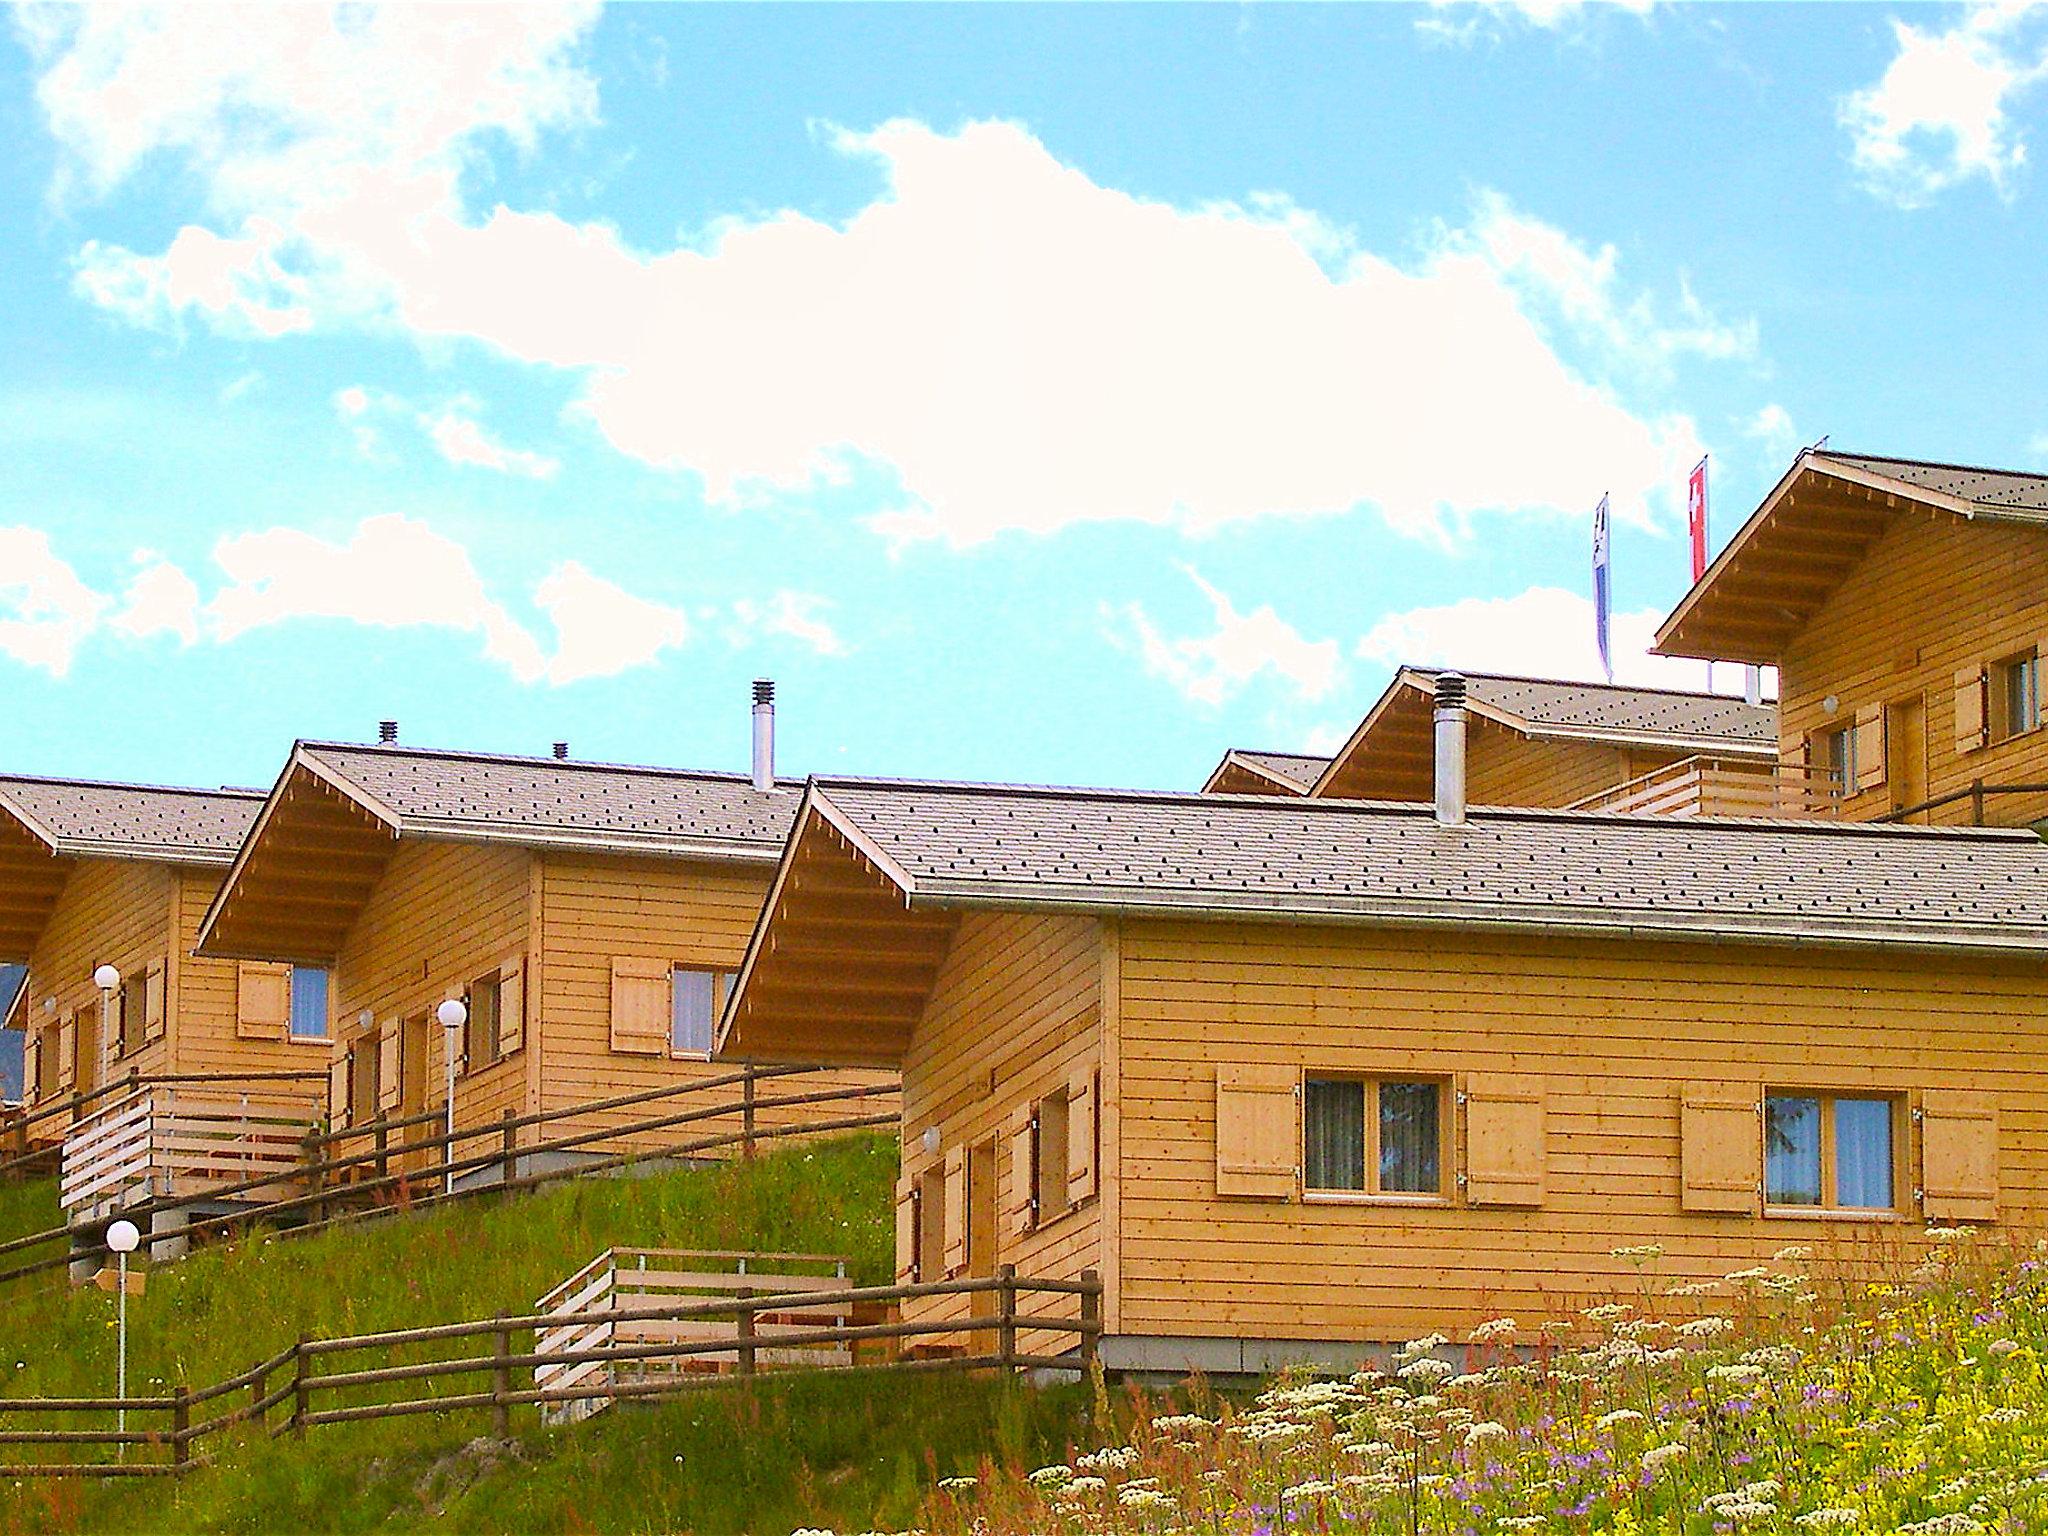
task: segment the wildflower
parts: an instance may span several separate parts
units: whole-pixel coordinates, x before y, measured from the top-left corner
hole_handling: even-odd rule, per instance
[[[1619,1247],[1610,1250],[1612,1257],[1633,1263],[1639,1267],[1643,1264],[1661,1258],[1665,1250],[1661,1244],[1647,1243],[1638,1245]]]
[[[1056,1498],[1063,1501],[1080,1501],[1095,1493],[1104,1491],[1107,1485],[1104,1479],[1092,1476],[1078,1476],[1060,1487],[1055,1494]]]
[[[1967,1514],[1952,1513],[1934,1516],[1926,1520],[1896,1527],[1895,1536],[1966,1536],[1986,1529],[1982,1523]]]
[[[1689,1453],[1687,1447],[1681,1443],[1669,1443],[1650,1448],[1643,1453],[1640,1459],[1643,1472],[1653,1475],[1659,1470],[1670,1463],[1684,1459]]]
[[[937,1486],[943,1491],[956,1492],[972,1489],[978,1485],[978,1478],[971,1475],[960,1475],[940,1479]]]
[[[1441,1385],[1456,1373],[1454,1367],[1432,1357],[1425,1357],[1411,1361],[1397,1373],[1405,1380],[1417,1385],[1428,1387]]]
[[[1036,1487],[1043,1489],[1054,1489],[1072,1481],[1075,1475],[1072,1469],[1062,1464],[1055,1464],[1036,1469],[1028,1475],[1027,1481]]]
[[[1516,1321],[1510,1317],[1498,1317],[1482,1323],[1472,1330],[1471,1336],[1472,1342],[1483,1343],[1512,1340],[1516,1337],[1518,1331]]]
[[[1990,1353],[2001,1357],[2008,1356],[2018,1351],[2020,1347],[2017,1343],[2009,1339],[2001,1338],[1990,1343],[1987,1347]]]
[[[1607,1413],[1596,1421],[1596,1429],[1604,1433],[1623,1427],[1645,1422],[1645,1416],[1639,1411],[1624,1408]]]
[[[1690,1339],[1711,1339],[1732,1331],[1735,1325],[1730,1319],[1715,1314],[1691,1320],[1679,1326],[1676,1332],[1682,1337]]]
[[[1583,1310],[1581,1315],[1589,1322],[1602,1325],[1620,1320],[1628,1315],[1633,1309],[1623,1303],[1607,1303]]]
[[[1506,1440],[1511,1436],[1505,1425],[1492,1421],[1484,1421],[1471,1424],[1465,1431],[1464,1443],[1468,1450],[1494,1440]]]
[[[1802,1528],[1815,1530],[1834,1529],[1847,1529],[1862,1524],[1862,1516],[1858,1510],[1838,1507],[1828,1507],[1814,1510],[1795,1516],[1792,1522]]]

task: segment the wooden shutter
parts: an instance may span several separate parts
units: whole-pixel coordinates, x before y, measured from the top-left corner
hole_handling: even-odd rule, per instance
[[[1012,1111],[1005,1134],[1009,1149],[1009,1169],[1005,1208],[1005,1229],[1012,1235],[1029,1233],[1040,1220],[1036,1198],[1039,1145],[1038,1117],[1034,1105],[1026,1104]]]
[[[246,961],[239,963],[237,977],[237,1034],[241,1038],[283,1039],[287,1037],[290,1019],[290,966]]]
[[[670,1027],[670,965],[666,961],[616,957],[612,962],[610,1044],[613,1051],[640,1054],[662,1055],[667,1053]]]
[[[1216,1193],[1220,1198],[1289,1199],[1295,1192],[1299,1140],[1296,1110],[1297,1070],[1290,1066],[1256,1065],[1219,1065],[1216,1072]]]
[[[1072,1070],[1067,1087],[1068,1118],[1066,1187],[1069,1205],[1077,1205],[1095,1197],[1098,1187],[1099,1132],[1098,1127],[1098,1074],[1093,1064]]]
[[[1998,1120],[1996,1102],[1989,1096],[1947,1091],[1929,1091],[1922,1096],[1921,1128],[1923,1213],[1928,1218],[1990,1222],[1997,1217],[1999,1182]]]
[[[523,957],[514,956],[500,963],[498,969],[499,991],[498,1002],[499,1054],[501,1058],[522,1049],[525,1019]]]
[[[23,1074],[24,1102],[35,1103],[41,1098],[41,1083],[42,1030],[29,1029],[24,1031],[24,1070]]]
[[[1854,754],[1856,773],[1855,792],[1861,792],[1882,787],[1886,781],[1887,763],[1885,722],[1883,705],[1870,705],[1859,709],[1855,725]]]
[[[898,1285],[916,1283],[920,1247],[919,1214],[920,1198],[915,1174],[898,1179],[895,1189],[896,1235],[895,1239],[896,1279]]]
[[[76,1081],[77,1033],[77,1011],[68,1010],[62,1015],[58,1030],[58,1047],[59,1055],[58,1082],[61,1087],[71,1088],[77,1086]]]
[[[159,960],[150,963],[146,968],[143,986],[143,1019],[145,1040],[154,1041],[164,1036],[166,1022],[166,962]]]
[[[965,1148],[956,1148],[946,1154],[944,1163],[943,1202],[943,1220],[944,1262],[948,1278],[962,1274],[967,1268],[969,1248],[968,1220],[968,1179],[967,1154]]]
[[[339,1051],[331,1058],[328,1073],[328,1116],[331,1127],[339,1127],[349,1123],[350,1087],[350,1052]]]
[[[1986,677],[1982,667],[1957,671],[1955,675],[1955,747],[1960,754],[1982,749],[1987,742]]]
[[[396,1109],[402,1101],[402,1052],[403,1022],[394,1018],[386,1022],[376,1039],[377,1059],[377,1105],[382,1112]]]
[[[1544,1079],[1531,1075],[1482,1075],[1469,1078],[1466,1090],[1466,1199],[1471,1205],[1537,1207],[1544,1199],[1546,1167],[1546,1092]]]
[[[1756,1086],[1711,1082],[1685,1084],[1681,1094],[1682,1207],[1692,1212],[1755,1213],[1759,1207],[1759,1186],[1762,1176],[1761,1096]]]

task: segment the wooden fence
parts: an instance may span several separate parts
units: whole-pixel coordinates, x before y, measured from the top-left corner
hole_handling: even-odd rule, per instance
[[[114,1095],[131,1095],[144,1088],[159,1085],[211,1085],[220,1091],[252,1084],[304,1083],[324,1085],[328,1075],[323,1071],[281,1071],[246,1073],[186,1073],[142,1074],[133,1070],[94,1089],[71,1093],[42,1104],[12,1106],[0,1111],[0,1145],[11,1150],[0,1162],[0,1180],[39,1175],[55,1167],[64,1137],[93,1113],[93,1108]]]
[[[1568,809],[1673,817],[1783,817],[1832,819],[1839,815],[1840,788],[1829,776],[1790,765],[1694,755],[1574,802]]]
[[[211,1191],[234,1183],[251,1202],[276,1197],[296,1184],[306,1135],[313,1129],[313,1111],[308,1101],[263,1100],[246,1093],[232,1098],[171,1085],[156,1085],[116,1101],[72,1128],[62,1143],[59,1202],[71,1225],[103,1219],[144,1199],[167,1200],[203,1198]]]
[[[898,1124],[896,1112],[840,1114],[788,1124],[759,1126],[756,1112],[791,1108],[858,1107],[859,1101],[897,1094],[898,1084],[889,1081],[794,1093],[762,1093],[761,1084],[830,1069],[746,1065],[723,1075],[459,1128],[450,1136],[441,1112],[304,1135],[291,1193],[275,1198],[249,1198],[282,1182],[274,1170],[135,1204],[124,1212],[144,1230],[144,1252],[181,1239],[216,1237],[247,1222],[288,1221],[287,1235],[388,1215],[402,1209],[518,1189],[652,1161],[752,1154],[765,1141]],[[69,1251],[0,1270],[0,1283],[108,1254],[102,1233],[67,1225],[0,1242],[0,1258],[62,1239]],[[660,1104],[661,1112],[635,1120],[522,1143],[519,1132],[597,1111]],[[602,1144],[631,1137],[673,1134],[709,1120],[738,1118],[739,1128],[605,1154]],[[159,1226],[149,1217],[191,1203],[243,1202],[230,1217],[216,1214]],[[572,1155],[575,1160],[521,1174],[519,1165],[552,1155]],[[425,1134],[394,1141],[393,1132],[425,1128]],[[464,1153],[461,1146],[481,1140],[486,1150]],[[367,1143],[360,1152],[338,1150],[354,1140]],[[668,1101],[710,1099],[672,1109]],[[433,1159],[405,1166],[417,1152]]]
[[[542,1352],[538,1332],[579,1324],[576,1315],[546,1312],[326,1339],[303,1339],[220,1384],[142,1398],[0,1398],[0,1446],[110,1450],[116,1459],[25,1461],[0,1466],[0,1478],[171,1475],[203,1463],[196,1447],[239,1426],[276,1435],[339,1423],[489,1409],[498,1435],[509,1434],[515,1408],[585,1401],[590,1387],[515,1386],[516,1374],[587,1363],[639,1367],[638,1379],[614,1381],[605,1391],[613,1399],[654,1399],[774,1371],[1087,1370],[1092,1366],[1101,1329],[1101,1281],[1092,1269],[1074,1280],[1026,1278],[1004,1265],[993,1276],[906,1286],[811,1289],[616,1309],[586,1316],[591,1321],[720,1325],[711,1330],[664,1335],[650,1328],[624,1340]],[[991,1298],[989,1311],[965,1318],[904,1322],[898,1310],[905,1301],[960,1295]],[[354,1355],[388,1360],[393,1351],[449,1346],[446,1357],[336,1369]],[[857,1320],[815,1326],[783,1326],[770,1320],[828,1309]],[[1019,1342],[1026,1331],[1036,1339],[1073,1339],[1072,1349],[1025,1351]],[[23,1428],[18,1420],[98,1421],[81,1427]],[[122,1431],[104,1422],[124,1412],[148,1423]],[[834,1351],[848,1363],[820,1367],[809,1350]],[[717,1362],[717,1368],[690,1372],[686,1363]],[[210,1414],[199,1411],[244,1396]]]
[[[665,1373],[725,1369],[736,1360],[740,1337],[731,1319],[655,1320],[642,1314],[664,1301],[700,1300],[712,1295],[801,1294],[841,1291],[847,1287],[846,1260],[836,1256],[778,1253],[743,1253],[613,1247],[537,1301],[536,1310],[560,1321],[536,1331],[535,1354],[562,1357],[564,1362],[535,1366],[535,1386],[544,1389],[582,1388],[590,1395],[542,1404],[543,1423],[570,1423],[596,1414],[616,1400],[612,1387]],[[571,1360],[566,1358],[594,1348],[632,1342],[660,1342],[691,1338],[723,1338],[731,1349],[716,1355],[654,1362],[636,1369],[611,1360]],[[794,1332],[876,1320],[844,1307],[809,1304],[756,1318],[759,1337],[771,1341]],[[850,1365],[855,1356],[843,1346],[762,1344],[756,1357],[760,1364]]]

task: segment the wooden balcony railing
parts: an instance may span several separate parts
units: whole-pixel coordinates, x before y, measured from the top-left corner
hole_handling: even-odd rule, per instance
[[[170,1202],[234,1186],[236,1199],[258,1202],[275,1200],[296,1189],[304,1142],[317,1113],[311,1096],[227,1094],[156,1084],[133,1093],[87,1117],[67,1132],[62,1147],[59,1201],[70,1223],[91,1222],[143,1201]]]
[[[1829,776],[1790,765],[1695,755],[1574,802],[1568,809],[1672,817],[1784,817],[1834,819],[1840,815],[1840,785]]]

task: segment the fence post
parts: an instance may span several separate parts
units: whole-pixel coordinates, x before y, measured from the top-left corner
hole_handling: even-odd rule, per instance
[[[735,1294],[742,1307],[737,1320],[738,1349],[737,1354],[737,1369],[739,1374],[749,1376],[755,1373],[756,1355],[757,1318],[752,1299],[755,1293],[751,1287],[741,1287]]]
[[[495,1336],[495,1359],[493,1387],[494,1426],[496,1435],[501,1439],[509,1437],[511,1406],[508,1399],[511,1391],[511,1327],[504,1322],[501,1314]]]
[[[1102,1293],[1100,1272],[1091,1268],[1083,1271],[1080,1278],[1085,1288],[1080,1299],[1080,1324],[1079,1353],[1084,1367],[1092,1367],[1096,1360],[1100,1326]]]
[[[516,1117],[514,1111],[509,1107],[503,1111],[501,1136],[502,1162],[502,1182],[509,1187],[517,1176],[517,1129],[513,1123]]]
[[[191,1425],[190,1408],[191,1390],[188,1386],[181,1384],[174,1389],[172,1443],[173,1465],[181,1472],[189,1466],[191,1459],[189,1436]]]
[[[1016,1307],[1016,1269],[1014,1264],[1004,1263],[997,1267],[998,1290],[997,1295],[997,1339],[999,1364],[1005,1370],[1014,1370],[1017,1356]]]
[[[1985,803],[1984,780],[1980,777],[1973,780],[1971,787],[1972,817],[1972,825],[1978,827],[1984,826],[1984,813]]]
[[[294,1374],[293,1389],[294,1407],[287,1427],[297,1435],[303,1435],[306,1426],[305,1419],[309,1409],[310,1394],[307,1371],[306,1335],[301,1334],[293,1350]]]
[[[387,1112],[380,1110],[374,1123],[374,1143],[376,1176],[381,1179],[388,1175],[388,1161],[387,1157],[388,1139]]]
[[[745,1064],[742,1086],[743,1100],[743,1129],[742,1154],[744,1159],[753,1159],[756,1154],[756,1065],[750,1061]]]
[[[324,1193],[326,1178],[324,1150],[319,1144],[317,1127],[309,1126],[302,1139],[302,1180],[306,1194],[314,1200],[310,1207],[311,1219],[315,1224],[325,1221],[328,1213]]]
[[[75,1088],[71,1098],[71,1125],[75,1128],[84,1117],[85,1095]]]

